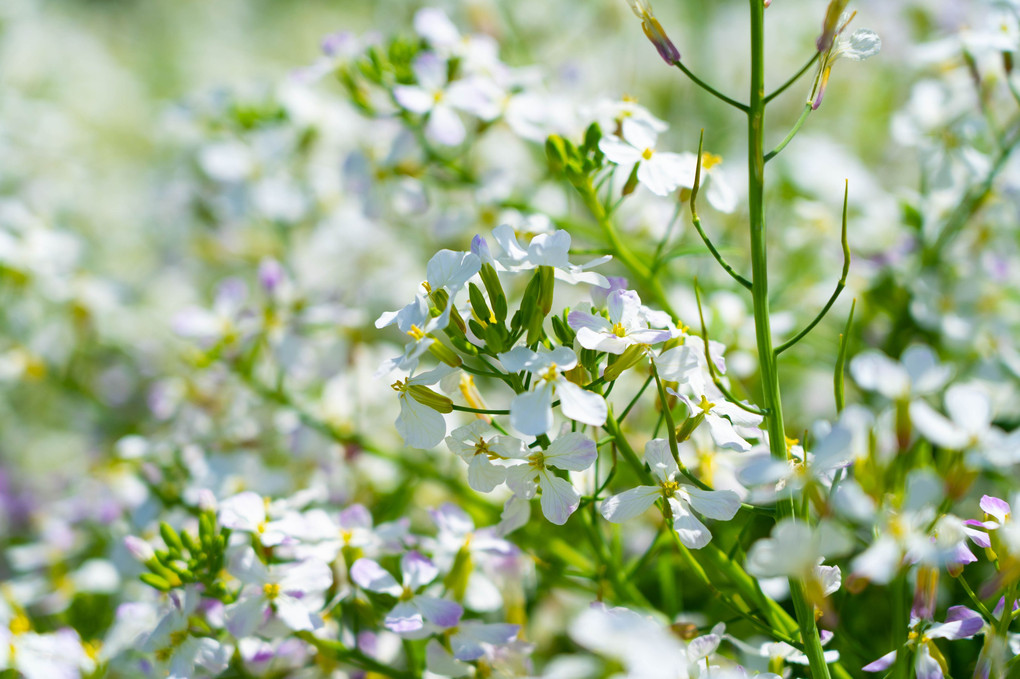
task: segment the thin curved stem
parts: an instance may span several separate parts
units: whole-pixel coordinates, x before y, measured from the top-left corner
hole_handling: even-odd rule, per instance
[[[844,288],[849,271],[851,258],[847,237],[848,193],[848,180],[845,189],[842,219],[842,229],[841,240],[843,255],[843,267],[840,279],[837,283],[834,291],[822,309],[810,323],[800,332],[795,336],[775,349],[774,354],[777,358],[783,352],[795,345],[810,333],[825,316],[836,301]]]
[[[746,105],[720,92],[713,87],[702,80],[685,66],[681,61],[678,60],[672,63],[680,70],[695,84],[718,99],[731,106],[743,112],[747,113],[750,108]]]
[[[725,385],[717,374],[711,357],[710,346],[701,302],[700,287],[695,279],[694,287],[701,329],[701,337],[704,343],[704,349],[710,375],[713,383],[728,400],[734,404],[747,412],[764,417],[769,414],[767,410],[758,408],[744,403],[734,396]]]
[[[856,298],[852,302],[850,312],[843,332],[840,337],[840,345],[836,365],[834,371],[834,392],[837,414],[842,412],[845,407],[845,391],[844,387],[846,359],[848,351],[849,335],[853,320],[856,304]],[[832,486],[833,490],[836,484],[835,478]]]
[[[692,216],[692,222],[703,241],[715,259],[724,270],[745,289],[752,290],[752,283],[737,272],[722,256],[711,241],[703,229],[696,208],[696,202],[700,187],[703,152],[703,146],[704,130],[702,130],[699,145],[695,180],[690,197],[690,208]]]
[[[815,52],[814,54],[801,69],[797,71],[794,75],[773,92],[764,98],[764,102],[766,105],[785,91],[794,84],[813,66],[820,56],[820,52]]]
[[[792,140],[803,126],[813,109],[810,103],[805,105],[804,110],[789,133],[778,146],[764,156],[764,161],[768,162],[780,153]]]
[[[485,409],[475,408],[453,404],[451,406],[454,411],[466,412],[467,413],[491,415],[510,415],[510,410],[491,409]]]

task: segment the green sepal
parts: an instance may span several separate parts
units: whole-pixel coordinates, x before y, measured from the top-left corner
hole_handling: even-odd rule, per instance
[[[622,373],[640,363],[645,356],[646,346],[638,344],[629,346],[623,353],[616,357],[606,368],[602,376],[606,382],[611,382],[619,378]]]
[[[696,415],[687,418],[680,427],[677,428],[675,434],[677,443],[681,443],[689,439],[692,434],[704,420],[705,416],[704,412],[699,411]],[[668,407],[665,403],[662,407]]]

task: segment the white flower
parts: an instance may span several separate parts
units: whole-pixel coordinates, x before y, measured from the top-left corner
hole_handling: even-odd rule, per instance
[[[425,627],[425,621],[444,628],[455,627],[463,614],[463,608],[455,602],[445,599],[416,593],[428,585],[439,575],[439,571],[431,561],[417,551],[410,551],[401,558],[402,583],[398,583],[394,577],[375,561],[365,558],[358,559],[351,567],[351,579],[359,586],[369,591],[387,594],[397,598],[398,602],[387,615],[383,624],[394,633],[419,639]]]
[[[853,546],[853,539],[844,529],[834,522],[823,519],[816,528],[792,518],[785,518],[775,525],[769,538],[760,539],[752,545],[747,557],[747,572],[760,577],[798,577],[808,579],[818,578],[822,583],[823,591],[830,589],[834,583],[831,572],[819,571],[819,563],[825,559],[845,555]]]
[[[762,416],[751,413],[734,404],[724,400],[721,394],[713,397],[715,401],[710,401],[706,394],[702,394],[697,402],[684,395],[676,394],[687,406],[691,417],[703,415],[715,443],[723,448],[745,452],[750,450],[751,446],[737,431],[735,427],[758,427],[763,420]]]
[[[637,344],[654,344],[666,341],[673,335],[669,330],[649,329],[647,323],[642,317],[642,305],[636,292],[629,290],[615,290],[608,295],[607,304],[609,319],[584,310],[572,310],[568,317],[568,324],[576,331],[577,341],[584,348],[615,354],[621,354],[630,346]]]
[[[850,371],[853,378],[861,388],[879,393],[892,400],[910,399],[937,391],[945,385],[952,373],[952,367],[939,363],[938,357],[932,349],[924,345],[912,345],[905,350],[898,362],[877,351],[866,351],[854,357],[850,364]]]
[[[532,374],[534,384],[531,391],[516,395],[510,405],[510,424],[521,433],[537,436],[546,433],[553,425],[552,405],[554,396],[559,399],[562,413],[570,419],[593,426],[600,426],[605,423],[609,408],[601,395],[584,389],[568,380],[561,372],[570,370],[578,364],[576,354],[566,346],[550,350],[540,346],[538,353],[525,347],[517,347],[508,352],[499,354],[498,358],[506,369],[511,372],[527,371]]]
[[[332,569],[323,561],[312,558],[297,562],[267,566],[260,560],[251,547],[247,547],[233,559],[231,571],[244,585],[238,601],[227,609],[227,628],[237,638],[249,636],[264,623],[270,610],[289,628],[296,631],[311,631],[322,627],[323,621],[319,613],[325,604],[324,593],[333,583]]]
[[[375,377],[382,377],[397,369],[412,372],[417,366],[420,358],[435,341],[433,333],[444,329],[449,324],[451,302],[439,316],[432,316],[428,299],[424,294],[417,294],[414,301],[398,311],[383,313],[375,323],[377,328],[382,328],[394,323],[406,334],[409,340],[402,355],[384,361],[377,370]]]
[[[399,392],[400,412],[396,421],[396,429],[407,445],[416,448],[432,448],[442,441],[446,433],[446,423],[443,415],[431,406],[421,402],[419,398],[429,399],[429,395],[433,395],[437,401],[443,397],[427,389],[427,385],[434,385],[454,370],[447,365],[441,365],[433,370],[395,382],[391,387]],[[419,387],[427,391],[424,395],[414,387]]]
[[[579,432],[560,435],[545,451],[524,449],[518,458],[526,463],[507,468],[507,483],[517,496],[530,500],[541,490],[540,504],[544,515],[550,522],[562,526],[579,505],[580,497],[570,482],[554,474],[553,468],[570,471],[583,471],[589,468],[597,457],[596,443]]]
[[[563,230],[535,235],[525,248],[520,245],[513,227],[504,223],[492,230],[492,234],[504,253],[494,260],[507,271],[516,272],[532,270],[540,266],[553,266],[555,278],[570,284],[586,283],[607,288],[610,282],[603,275],[586,270],[612,259],[608,255],[580,265],[572,264],[569,260],[569,251],[571,243],[570,233]],[[488,247],[484,239],[477,237],[472,244],[472,251],[477,251],[484,262],[492,258],[488,253]]]
[[[950,387],[946,392],[944,401],[949,418],[944,417],[922,401],[915,401],[910,408],[911,419],[917,428],[927,439],[940,446],[953,450],[980,447],[997,434],[1001,435],[1002,431],[992,426],[993,414],[991,401],[987,393],[974,386],[957,384]]]
[[[484,77],[472,77],[447,84],[447,61],[430,52],[424,52],[415,60],[413,67],[418,85],[396,85],[392,92],[398,104],[407,110],[420,115],[427,115],[425,132],[429,139],[443,145],[454,146],[461,144],[466,136],[466,130],[456,110],[460,110],[474,115],[484,120],[491,120],[498,116],[503,93],[494,83]]]
[[[658,482],[658,486],[640,486],[608,498],[602,503],[601,510],[604,517],[611,522],[620,523],[643,514],[661,496],[669,503],[673,517],[673,526],[683,544],[692,549],[700,549],[711,541],[711,534],[707,527],[691,513],[692,509],[709,518],[721,520],[731,520],[741,505],[738,494],[730,490],[708,491],[678,482],[680,472],[665,439],[654,439],[646,444],[645,459]]]
[[[447,445],[452,452],[468,463],[468,483],[475,491],[488,493],[505,480],[506,468],[493,463],[493,460],[505,459],[511,457],[519,457],[518,453],[526,450],[524,443],[518,439],[508,436],[496,435],[492,425],[482,419],[454,430],[446,438]]]
[[[599,147],[608,160],[618,165],[623,172],[629,173],[635,164],[640,163],[637,172],[637,180],[658,196],[665,196],[681,186],[693,188],[695,179],[696,165],[691,163],[690,159],[675,153],[656,151],[655,146],[657,133],[652,127],[633,118],[625,118],[622,123],[622,138],[615,135],[604,136],[599,143]]]

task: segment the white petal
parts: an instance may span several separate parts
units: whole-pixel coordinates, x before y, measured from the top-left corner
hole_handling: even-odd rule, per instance
[[[661,488],[657,486],[639,486],[605,499],[602,504],[600,510],[606,520],[616,523],[623,522],[641,515],[652,506],[661,493]]]
[[[415,86],[398,85],[393,88],[394,97],[399,105],[405,109],[414,113],[423,114],[431,110],[434,104],[434,98],[432,94],[419,87]]]
[[[291,629],[297,631],[312,631],[323,626],[322,618],[310,610],[306,602],[289,596],[280,596],[274,601],[278,618]]]
[[[468,469],[468,483],[470,487],[478,492],[486,493],[490,492],[505,480],[505,468],[494,465],[483,455],[475,455],[470,461]]]
[[[576,309],[571,311],[568,317],[568,325],[577,332],[582,328],[587,328],[596,332],[606,332],[611,331],[611,323],[602,316],[593,314],[585,310]]]
[[[547,383],[539,386],[537,390],[520,394],[514,397],[510,407],[510,423],[515,429],[523,434],[537,436],[545,433],[553,427],[552,396],[552,389]]]
[[[565,379],[561,379],[556,381],[556,393],[560,401],[561,410],[566,417],[582,423],[594,426],[601,426],[605,423],[608,413],[608,408],[603,396],[594,392],[585,390]]]
[[[456,146],[462,143],[467,135],[464,125],[459,116],[451,107],[440,103],[432,109],[425,130],[428,137],[437,143],[449,146]]]
[[[739,496],[731,490],[717,490],[709,491],[691,487],[686,489],[690,499],[690,503],[694,510],[709,518],[720,520],[731,520],[739,509],[741,504]]]
[[[404,555],[401,560],[401,568],[403,576],[404,585],[413,591],[417,590],[431,582],[438,576],[439,570],[432,561],[420,553],[412,550]]]
[[[470,252],[453,251],[444,249],[436,253],[428,262],[426,272],[427,279],[433,288],[444,287],[453,292],[463,287],[472,276],[479,272],[481,265],[481,261],[478,256]]]
[[[401,394],[400,400],[400,413],[395,424],[397,430],[408,446],[415,448],[427,449],[438,445],[444,438],[446,431],[446,423],[442,414],[425,405],[420,403],[408,394]]]
[[[394,577],[380,565],[372,559],[360,558],[351,566],[350,573],[351,579],[359,586],[370,591],[389,594],[395,596],[399,596],[403,590]]]
[[[987,393],[980,389],[966,385],[953,385],[946,391],[945,402],[947,412],[955,424],[968,432],[981,433],[987,431],[992,421],[992,405]]]
[[[705,417],[705,421],[708,425],[713,439],[718,446],[740,452],[746,452],[751,449],[750,444],[737,434],[732,424],[727,420],[712,413],[708,413]]]
[[[705,547],[711,540],[711,534],[705,525],[700,522],[696,517],[687,510],[683,503],[674,498],[668,498],[672,510],[674,527],[682,544],[691,549],[699,549]]]
[[[678,188],[680,184],[679,180],[670,173],[671,166],[669,163],[665,164],[657,163],[654,155],[651,160],[646,160],[639,165],[637,175],[638,181],[655,194],[661,196],[666,196]]]
[[[914,425],[923,436],[932,442],[944,448],[953,449],[961,449],[968,443],[968,435],[952,422],[936,411],[923,401],[915,401],[910,404],[909,412]]]
[[[428,596],[418,596],[413,599],[414,603],[428,621],[438,626],[446,628],[456,626],[463,614],[463,608],[456,602],[441,598]]]
[[[597,450],[595,442],[580,432],[572,432],[560,436],[551,444],[545,453],[545,463],[550,466],[569,471],[583,471],[589,468],[597,457]]]
[[[654,149],[657,138],[657,133],[655,129],[647,123],[633,117],[626,117],[621,125],[622,129],[623,137],[628,143],[642,151],[647,148]]]
[[[580,496],[569,482],[556,476],[546,470],[541,472],[541,483],[542,491],[540,502],[544,516],[552,523],[558,525],[563,525],[579,505]]]
[[[680,472],[666,439],[659,438],[648,441],[645,446],[644,457],[655,477],[661,481],[670,481]]]
[[[250,532],[255,531],[259,525],[266,520],[265,502],[259,494],[250,491],[246,491],[223,500],[220,504],[218,514],[220,524],[228,528]]]
[[[641,160],[641,150],[635,148],[615,135],[609,135],[602,138],[599,143],[599,147],[607,159],[611,162],[626,168],[631,167]]]

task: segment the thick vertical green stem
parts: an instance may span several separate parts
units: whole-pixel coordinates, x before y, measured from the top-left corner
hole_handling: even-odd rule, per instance
[[[772,344],[768,290],[766,227],[764,199],[764,173],[765,169],[764,128],[766,102],[764,80],[764,0],[750,0],[751,30],[751,80],[748,116],[748,145],[750,232],[753,294],[753,306],[764,406],[768,412],[766,419],[771,453],[774,458],[786,460],[787,455],[781,398],[776,358]],[[798,624],[813,679],[830,679],[814,617],[814,608],[805,595],[804,581],[791,577],[790,586]],[[792,503],[781,506],[781,516],[792,516],[796,511]]]

